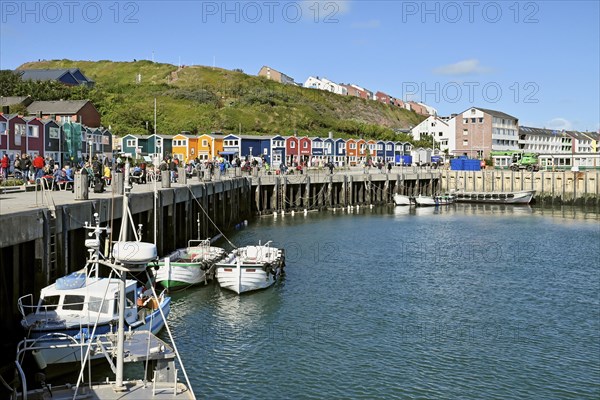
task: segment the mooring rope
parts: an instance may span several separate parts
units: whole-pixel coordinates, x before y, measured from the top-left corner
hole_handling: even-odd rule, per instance
[[[193,192],[190,185],[187,185],[187,187],[196,202],[202,211],[215,228],[222,236],[232,247],[232,248],[237,249],[237,245],[236,247],[219,228],[214,222],[201,204]]]

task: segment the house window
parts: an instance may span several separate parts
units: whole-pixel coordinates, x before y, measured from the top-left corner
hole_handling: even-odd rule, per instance
[[[481,116],[479,119],[479,123],[483,123],[483,119]]]
[[[464,129],[463,132],[463,136],[467,136],[469,133],[470,132],[466,129]]]
[[[202,146],[204,147],[208,147],[208,140],[202,140]]]
[[[49,138],[52,139],[58,139],[60,135],[60,131],[59,128],[54,127],[50,127],[49,130]]]
[[[356,143],[350,143],[349,146],[349,148],[354,150],[355,148],[356,150]]]
[[[127,139],[126,142],[126,147],[136,147],[136,140],[134,139]]]
[[[15,124],[15,145],[21,145],[21,137],[25,135],[26,133],[26,126],[22,124]]]
[[[39,127],[34,125],[35,126],[28,126],[27,129],[27,136],[36,138],[39,137]]]
[[[7,123],[5,122],[0,122],[0,135],[6,135],[7,133]]]
[[[305,140],[303,143],[303,148],[306,149],[308,148],[308,144]]]
[[[295,144],[296,144],[295,141],[290,141],[290,148],[294,148],[296,147]]]
[[[468,146],[469,142],[468,143],[468,139],[464,139],[463,142],[463,146]]]
[[[468,124],[469,119],[468,118],[464,118],[463,121],[464,124]]]
[[[475,123],[476,122],[476,118],[471,118],[471,123]]]

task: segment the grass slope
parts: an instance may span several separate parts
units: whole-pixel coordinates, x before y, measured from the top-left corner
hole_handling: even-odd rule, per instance
[[[18,69],[77,68],[96,82],[96,87],[88,92],[89,97],[101,113],[103,126],[110,126],[117,135],[153,133],[154,109],[154,98],[157,98],[157,127],[159,133],[175,134],[184,130],[202,133],[216,131],[250,134],[270,134],[324,136],[331,131],[338,137],[358,136],[362,134],[367,138],[398,139],[391,129],[406,128],[416,125],[425,118],[413,112],[373,101],[316,90],[284,85],[259,77],[225,69],[197,66],[191,66],[178,70],[177,66],[146,61],[127,62],[52,60],[24,64]],[[137,83],[138,76],[142,82]]]

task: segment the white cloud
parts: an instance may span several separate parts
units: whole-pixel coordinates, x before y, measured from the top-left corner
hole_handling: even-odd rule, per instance
[[[433,74],[444,75],[458,75],[481,74],[486,73],[491,71],[491,68],[480,65],[479,60],[475,59],[467,59],[459,62],[438,67],[433,69]]]
[[[379,20],[376,20],[372,19],[372,20],[360,22],[356,22],[352,24],[352,28],[359,29],[375,29],[379,28],[381,24]]]
[[[572,130],[573,128],[572,129],[573,124],[568,120],[564,118],[558,117],[551,120],[546,123],[546,127],[549,129],[558,130]]]

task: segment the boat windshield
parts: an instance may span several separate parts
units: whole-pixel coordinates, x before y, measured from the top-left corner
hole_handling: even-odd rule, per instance
[[[59,295],[54,295],[50,296],[47,296],[41,299],[40,304],[40,311],[53,311],[57,309],[59,303],[60,297]]]
[[[62,308],[65,310],[74,310],[79,311],[83,310],[84,303],[85,299],[85,297],[80,295],[65,295]]]
[[[88,306],[88,310],[92,312],[98,312],[103,313],[105,314],[109,312],[109,303],[111,303],[107,300],[105,300],[103,305],[102,302],[103,299],[98,297],[91,297]],[[100,310],[100,308],[100,307],[102,303],[102,308]]]

